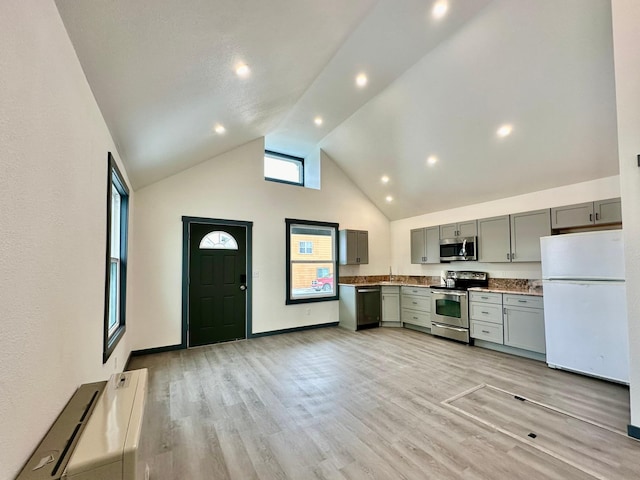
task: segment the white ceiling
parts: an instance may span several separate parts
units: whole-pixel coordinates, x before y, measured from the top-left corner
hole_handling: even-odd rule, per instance
[[[610,9],[609,0],[449,0],[449,13],[439,22],[430,16],[433,0],[148,0],[55,1],[135,189],[145,186],[264,135],[269,149],[304,157],[321,146],[391,220],[617,174],[618,168]],[[238,79],[233,68],[243,61],[252,68],[249,78]],[[513,124],[513,134],[500,140],[494,133],[503,122]],[[370,81],[364,89],[355,87],[355,75],[366,71]],[[441,160],[432,167],[426,165],[426,157],[435,154]],[[219,122],[227,131],[221,136],[211,130]],[[312,122],[318,114],[325,120],[320,128]],[[380,182],[382,174],[391,177],[387,186]]]

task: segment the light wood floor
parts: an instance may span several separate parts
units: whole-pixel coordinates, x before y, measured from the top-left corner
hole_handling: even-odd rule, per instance
[[[454,409],[443,401],[484,383],[602,424],[623,433],[629,421],[629,388],[549,368],[543,363],[444,340],[406,329],[386,328],[352,332],[335,327],[132,358],[130,369],[149,367],[150,380],[148,401],[140,448],[140,462],[149,464],[152,479],[297,479],[488,479],[545,479],[640,478],[640,442],[613,434],[631,454],[617,455],[599,477],[552,455]],[[620,447],[602,440],[566,423],[564,442],[571,447],[573,439],[580,455],[594,457]],[[453,403],[479,413],[489,400],[477,394]],[[512,420],[532,423],[529,430],[545,437],[545,424],[536,425],[536,414]],[[509,423],[508,415],[520,417],[512,403],[507,410],[497,405],[502,422]],[[470,405],[475,397],[485,405]]]

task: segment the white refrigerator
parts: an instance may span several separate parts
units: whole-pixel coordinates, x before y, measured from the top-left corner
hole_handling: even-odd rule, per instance
[[[541,237],[544,315],[545,319],[546,361],[550,367],[559,368],[629,384],[629,355],[623,241],[621,230],[602,231]]]

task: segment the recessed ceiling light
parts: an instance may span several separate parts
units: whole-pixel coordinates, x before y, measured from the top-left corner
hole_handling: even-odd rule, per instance
[[[381,182],[386,184],[387,183],[389,182],[390,178],[386,175],[385,175],[381,177]]]
[[[512,125],[506,124],[501,126],[500,126],[496,133],[500,137],[505,137],[511,134],[513,129]]]
[[[317,126],[321,126],[323,123],[323,121],[322,117],[318,116],[316,118],[315,116],[314,122]]]
[[[389,203],[393,201],[393,197],[389,195],[385,197],[385,199],[387,203]]]
[[[237,66],[235,71],[238,76],[243,78],[248,76],[250,72],[249,66],[245,64],[241,64]]]
[[[225,133],[226,130],[224,126],[220,124],[216,124],[215,128],[214,126],[214,130],[217,134],[221,134]]]
[[[356,76],[356,83],[358,87],[363,87],[367,85],[368,81],[368,80],[367,76],[363,73],[360,74]]]
[[[432,12],[432,16],[437,19],[441,18],[447,13],[448,9],[448,2],[445,0],[439,0],[433,5]]]
[[[427,158],[427,164],[431,166],[436,164],[438,162],[438,158],[434,155],[432,155]]]

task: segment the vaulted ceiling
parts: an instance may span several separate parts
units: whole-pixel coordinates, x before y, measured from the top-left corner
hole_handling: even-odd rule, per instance
[[[617,174],[618,170],[610,6],[608,0],[353,0],[92,0],[56,0],[58,9],[135,189],[141,188],[263,135],[268,149],[303,157],[321,147],[391,220]],[[440,19],[433,15],[434,4],[444,2],[449,8]],[[511,134],[503,137],[495,133],[502,125],[511,125]],[[369,82],[359,88],[354,79],[364,72]],[[243,78],[235,71],[243,63],[251,69]]]

